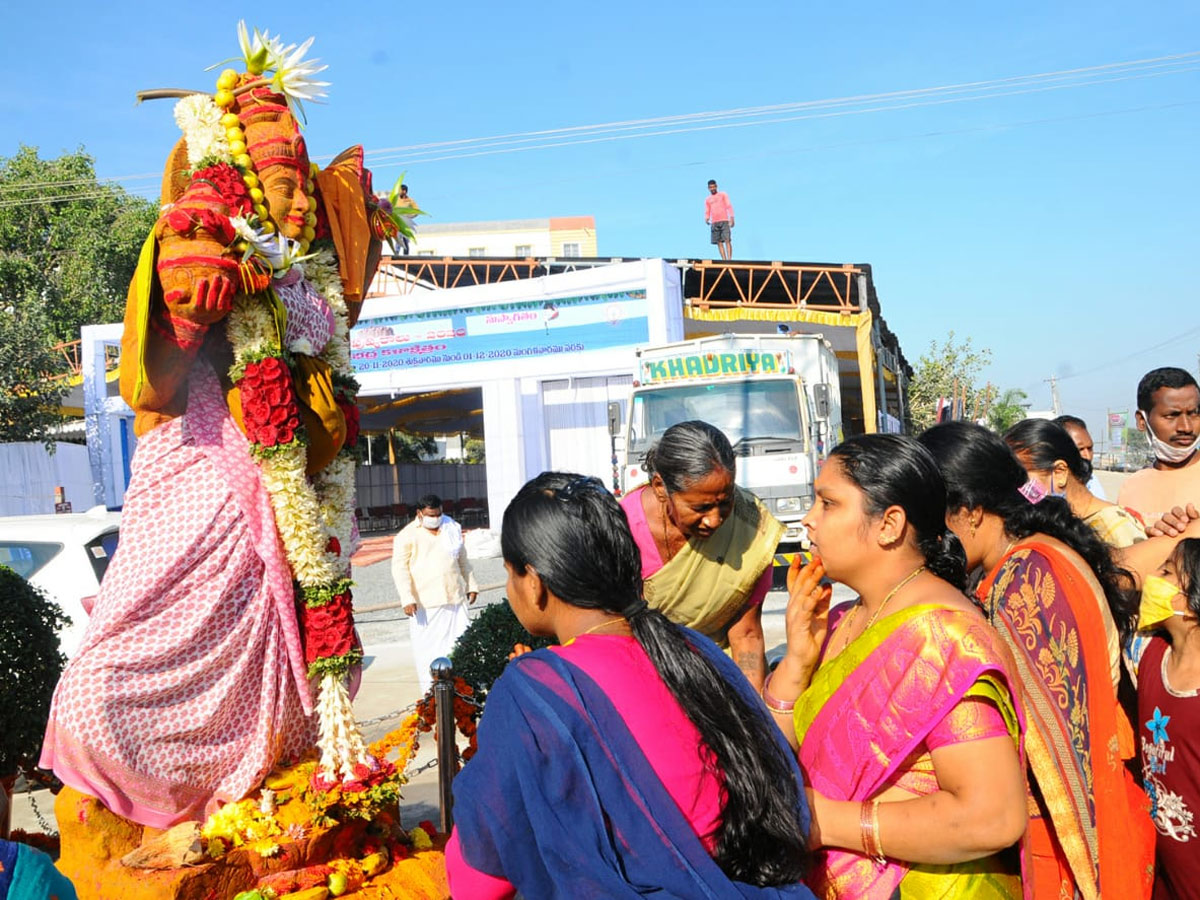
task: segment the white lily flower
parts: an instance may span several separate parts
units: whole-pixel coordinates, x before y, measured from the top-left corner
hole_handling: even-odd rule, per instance
[[[278,241],[280,263],[276,267],[275,277],[279,277],[294,266],[298,266],[304,261],[311,258],[312,254],[301,254],[301,242],[287,238],[282,235],[277,235]]]
[[[279,247],[279,242],[276,234],[269,234],[253,226],[245,216],[231,216],[230,221],[238,237],[246,241],[248,245],[247,249],[243,255],[243,260],[248,259],[250,255],[257,255],[270,263],[273,269],[279,269],[283,262],[284,256]]]
[[[244,20],[240,20],[237,27],[239,44],[247,70],[252,74],[262,74],[267,68],[272,68],[275,60],[281,56],[284,50],[281,38],[277,36],[273,38],[265,31],[254,28],[253,38],[248,32]]]
[[[301,46],[291,45],[282,49],[272,62],[275,73],[271,80],[275,89],[286,97],[288,102],[303,116],[302,100],[321,102],[327,95],[323,89],[329,86],[330,82],[314,80],[314,76],[327,69],[328,65],[318,65],[319,60],[304,60],[304,56],[312,45],[314,38],[310,37]]]

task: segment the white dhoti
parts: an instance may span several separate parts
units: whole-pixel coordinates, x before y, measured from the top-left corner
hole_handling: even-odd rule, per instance
[[[410,636],[420,689],[423,694],[429,690],[432,684],[430,668],[433,661],[439,657],[448,657],[455,643],[470,624],[467,602],[426,609],[420,606],[409,620]]]

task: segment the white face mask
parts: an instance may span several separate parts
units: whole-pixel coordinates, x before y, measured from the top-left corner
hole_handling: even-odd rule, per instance
[[[423,515],[421,518],[421,523],[423,527],[429,530],[437,530],[440,526],[442,520],[442,516],[431,516]]]
[[[1180,447],[1164,442],[1156,436],[1143,414],[1143,422],[1150,445],[1157,459],[1163,462],[1174,464],[1185,462],[1200,448],[1200,436],[1190,446]]]

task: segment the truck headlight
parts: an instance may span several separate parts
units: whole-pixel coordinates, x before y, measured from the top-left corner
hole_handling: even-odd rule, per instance
[[[776,511],[780,513],[793,513],[798,512],[805,513],[811,509],[814,501],[812,495],[808,494],[797,497],[791,497],[779,498],[775,500]]]

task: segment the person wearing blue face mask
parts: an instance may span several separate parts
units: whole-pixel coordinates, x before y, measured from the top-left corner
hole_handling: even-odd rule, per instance
[[[393,545],[392,575],[405,612],[409,617],[410,637],[421,691],[428,691],[432,683],[430,666],[435,658],[449,655],[456,641],[470,624],[467,605],[476,601],[478,586],[467,560],[461,528],[457,522],[443,514],[442,501],[437,495],[429,494],[419,498],[416,518],[396,535]]]
[[[1200,856],[1195,849],[1200,825],[1195,816],[1200,807],[1200,602],[1200,538],[1182,540],[1156,573],[1144,579],[1139,615],[1139,629],[1155,632],[1139,665],[1138,704],[1138,736],[1145,788],[1152,802],[1152,815],[1158,833],[1154,900],[1195,900],[1200,897]]]

